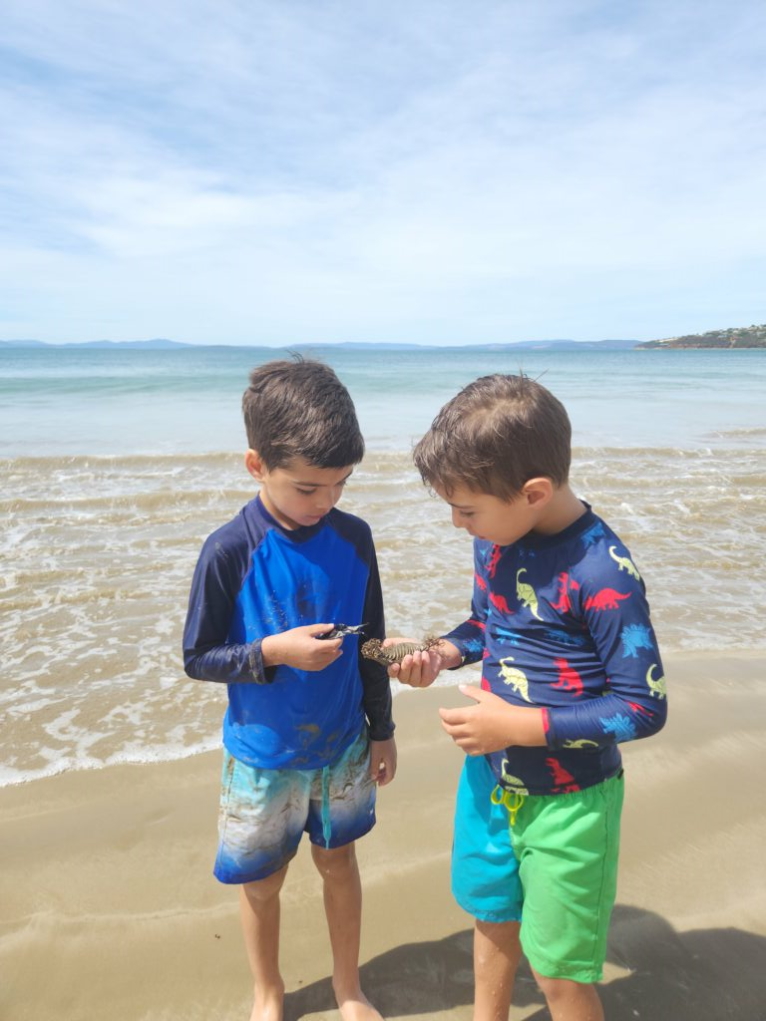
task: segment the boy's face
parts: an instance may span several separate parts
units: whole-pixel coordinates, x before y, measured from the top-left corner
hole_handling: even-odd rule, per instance
[[[319,468],[300,458],[296,458],[285,467],[268,469],[255,451],[249,450],[245,457],[246,466],[251,475],[261,484],[261,499],[268,512],[284,527],[291,530],[316,524],[336,505],[341,496],[346,482],[353,471],[353,466],[338,468]]]
[[[452,509],[452,522],[455,527],[466,529],[470,535],[503,546],[515,542],[534,529],[539,520],[540,514],[539,502],[525,492],[510,500],[505,500],[493,495],[457,486],[448,495],[437,487],[436,492]]]

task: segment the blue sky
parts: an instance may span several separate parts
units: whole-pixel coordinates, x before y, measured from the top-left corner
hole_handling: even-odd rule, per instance
[[[761,0],[606,0],[481,0],[345,0],[177,0],[4,0],[0,40],[0,339],[35,338],[51,342],[166,337],[185,342],[277,345],[342,341],[401,341],[449,344],[543,339],[653,338],[766,321],[766,7]]]

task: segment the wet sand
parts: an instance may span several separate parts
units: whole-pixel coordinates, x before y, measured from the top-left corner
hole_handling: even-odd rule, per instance
[[[250,1005],[250,978],[239,930],[236,889],[219,885],[210,874],[215,845],[219,758],[216,752],[181,761],[73,773],[0,791],[0,1018],[4,1021],[197,1021],[247,1021]],[[666,663],[671,719],[660,736],[625,747],[627,787],[620,880],[602,996],[609,1021],[764,1021],[766,1017],[766,890],[762,866],[766,834],[766,690],[763,659],[730,657],[720,660],[675,658]],[[378,827],[358,845],[365,895],[362,955],[365,992],[388,1018],[471,1019],[471,920],[454,905],[449,890],[449,854],[453,793],[463,757],[441,731],[436,708],[464,701],[455,689],[403,693],[395,701],[400,764],[397,779],[379,794]],[[336,1018],[329,981],[330,963],[319,883],[305,845],[292,865],[283,896],[282,967],[288,990],[286,1017]],[[510,1021],[549,1017],[525,968],[517,981]]]

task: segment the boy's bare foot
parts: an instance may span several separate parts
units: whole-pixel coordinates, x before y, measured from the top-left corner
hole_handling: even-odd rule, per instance
[[[284,988],[262,989],[257,988],[255,992],[253,1009],[251,1014],[250,1021],[282,1021],[284,1000]]]
[[[337,996],[337,1000],[342,1021],[383,1021],[382,1015],[370,1003],[361,991],[354,996],[343,999]]]

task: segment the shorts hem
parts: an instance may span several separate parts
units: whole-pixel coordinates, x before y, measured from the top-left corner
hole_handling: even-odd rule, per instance
[[[542,976],[554,979],[565,979],[583,984],[593,984],[601,981],[603,977],[603,965],[586,965],[580,966],[563,962],[554,962],[549,960],[539,961],[536,954],[530,955],[525,947],[522,933],[522,948],[532,969]]]
[[[287,866],[297,855],[297,850],[277,867],[266,871],[262,870],[260,874],[254,875],[248,875],[247,877],[237,876],[230,872],[220,874],[215,866],[213,872],[214,878],[219,882],[225,885],[245,885],[252,882],[256,882],[268,878]]]
[[[308,834],[309,841],[312,845],[324,849],[331,850],[346,846],[361,838],[370,832],[376,824],[377,819],[373,818],[369,825],[355,834],[350,836],[344,835],[342,839],[336,842],[331,838],[328,845],[321,839],[313,839],[311,833]]]
[[[501,911],[483,910],[477,910],[452,890],[452,894],[455,901],[461,909],[478,921],[494,924],[503,924],[509,922],[521,923],[521,912],[510,910]]]

